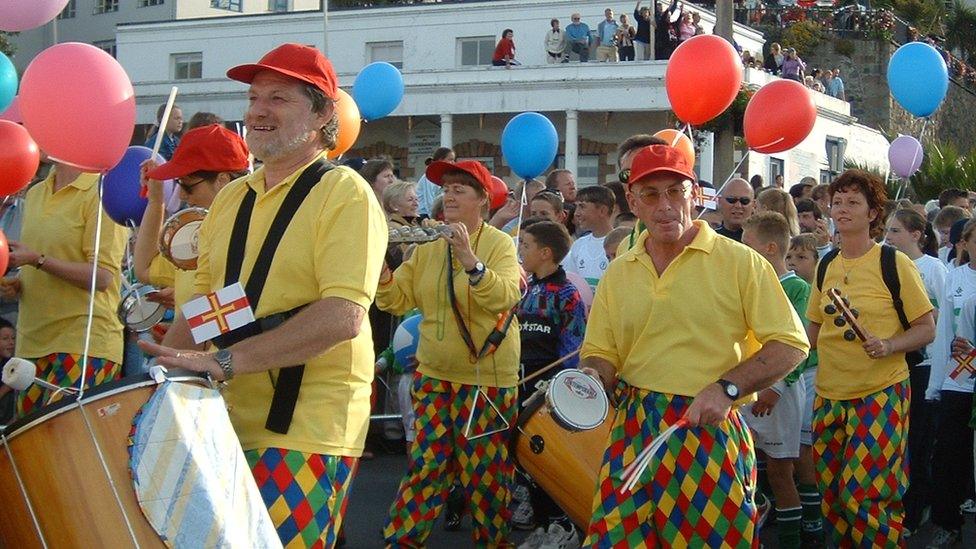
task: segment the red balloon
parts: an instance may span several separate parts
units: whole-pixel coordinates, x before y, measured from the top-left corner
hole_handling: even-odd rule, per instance
[[[714,35],[699,35],[685,41],[676,48],[667,65],[665,77],[665,83],[671,107],[679,120],[692,125],[700,125],[714,118],[726,110],[732,103],[739,91],[743,80],[743,68],[741,58],[727,40]]]
[[[37,145],[23,126],[6,120],[0,120],[0,151],[0,197],[15,194],[27,185],[38,169],[40,158],[40,153]],[[2,269],[0,274],[6,271]],[[2,248],[6,250],[5,244]]]
[[[7,271],[9,264],[9,250],[8,241],[6,236],[1,229],[0,232],[0,276]]]
[[[490,209],[495,210],[502,207],[507,201],[509,190],[505,182],[496,176],[492,176],[492,188],[490,194]]]
[[[19,96],[15,96],[13,100],[6,110],[0,113],[0,120],[6,120],[20,124],[22,124],[23,120],[19,106]]]
[[[781,79],[767,84],[758,90],[749,102],[744,114],[744,134],[746,142],[752,150],[765,154],[781,152],[793,148],[804,140],[812,130],[817,116],[815,104],[812,97],[812,91],[795,81]]]

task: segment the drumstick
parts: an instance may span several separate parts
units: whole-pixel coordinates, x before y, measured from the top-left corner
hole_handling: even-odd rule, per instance
[[[542,375],[553,368],[561,364],[580,353],[581,348],[579,348],[574,351],[545,366],[541,369],[517,382],[517,386],[520,386]]]
[[[625,469],[623,476],[624,484],[621,488],[621,492],[631,492],[639,479],[641,477],[656,453],[664,444],[670,436],[674,434],[678,428],[687,427],[689,423],[686,418],[681,418],[674,424],[659,434],[652,443],[642,451],[631,465]]]
[[[178,89],[175,85],[171,89],[161,120],[160,120],[155,142],[152,150],[152,154],[150,158],[154,160],[159,153],[173,105],[174,105]],[[148,198],[148,187],[142,187],[140,191],[140,198]]]

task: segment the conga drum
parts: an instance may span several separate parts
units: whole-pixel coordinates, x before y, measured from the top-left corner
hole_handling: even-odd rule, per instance
[[[188,374],[158,381],[145,374],[102,385],[85,393],[80,401],[74,395],[40,409],[5,427],[0,441],[0,547],[18,549],[40,547],[160,547],[249,546],[239,540],[248,535],[267,541],[259,546],[281,547],[232,429],[216,438],[206,429],[229,427],[224,401],[206,378]],[[199,474],[200,465],[207,467],[211,455],[228,461],[210,474]],[[226,483],[230,469],[236,469],[236,483]],[[212,509],[210,517],[199,505],[203,498]],[[199,444],[199,434],[207,435],[205,444]]]
[[[207,213],[207,209],[192,207],[179,211],[167,219],[159,236],[158,248],[161,254],[178,268],[185,270],[195,270],[197,266],[198,250],[198,231]]]
[[[515,453],[518,464],[568,515],[575,524],[585,530],[590,522],[592,504],[605,447],[613,420],[606,420],[610,409],[609,401],[601,383],[587,374],[573,369],[559,372],[551,380],[541,383],[538,390],[525,402],[515,434]]]

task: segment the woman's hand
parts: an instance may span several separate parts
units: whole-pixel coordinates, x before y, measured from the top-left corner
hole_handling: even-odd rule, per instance
[[[452,231],[451,235],[444,237],[448,242],[452,249],[454,255],[461,264],[466,272],[475,268],[478,260],[474,254],[471,247],[469,234],[466,226],[462,223],[454,223],[450,225]]]
[[[888,356],[892,354],[893,350],[890,340],[886,339],[880,339],[874,336],[869,336],[862,346],[869,357],[873,359],[880,359]]]
[[[8,245],[10,249],[9,256],[9,264],[8,268],[17,268],[26,265],[35,265],[41,255],[20,242],[16,241],[9,241]]]

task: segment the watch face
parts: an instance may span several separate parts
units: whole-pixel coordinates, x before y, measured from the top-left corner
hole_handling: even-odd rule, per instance
[[[214,355],[215,360],[219,362],[225,362],[231,359],[231,351],[224,349],[222,349],[217,351]]]
[[[736,385],[730,383],[726,387],[726,392],[729,397],[736,400],[739,396],[739,391]]]

